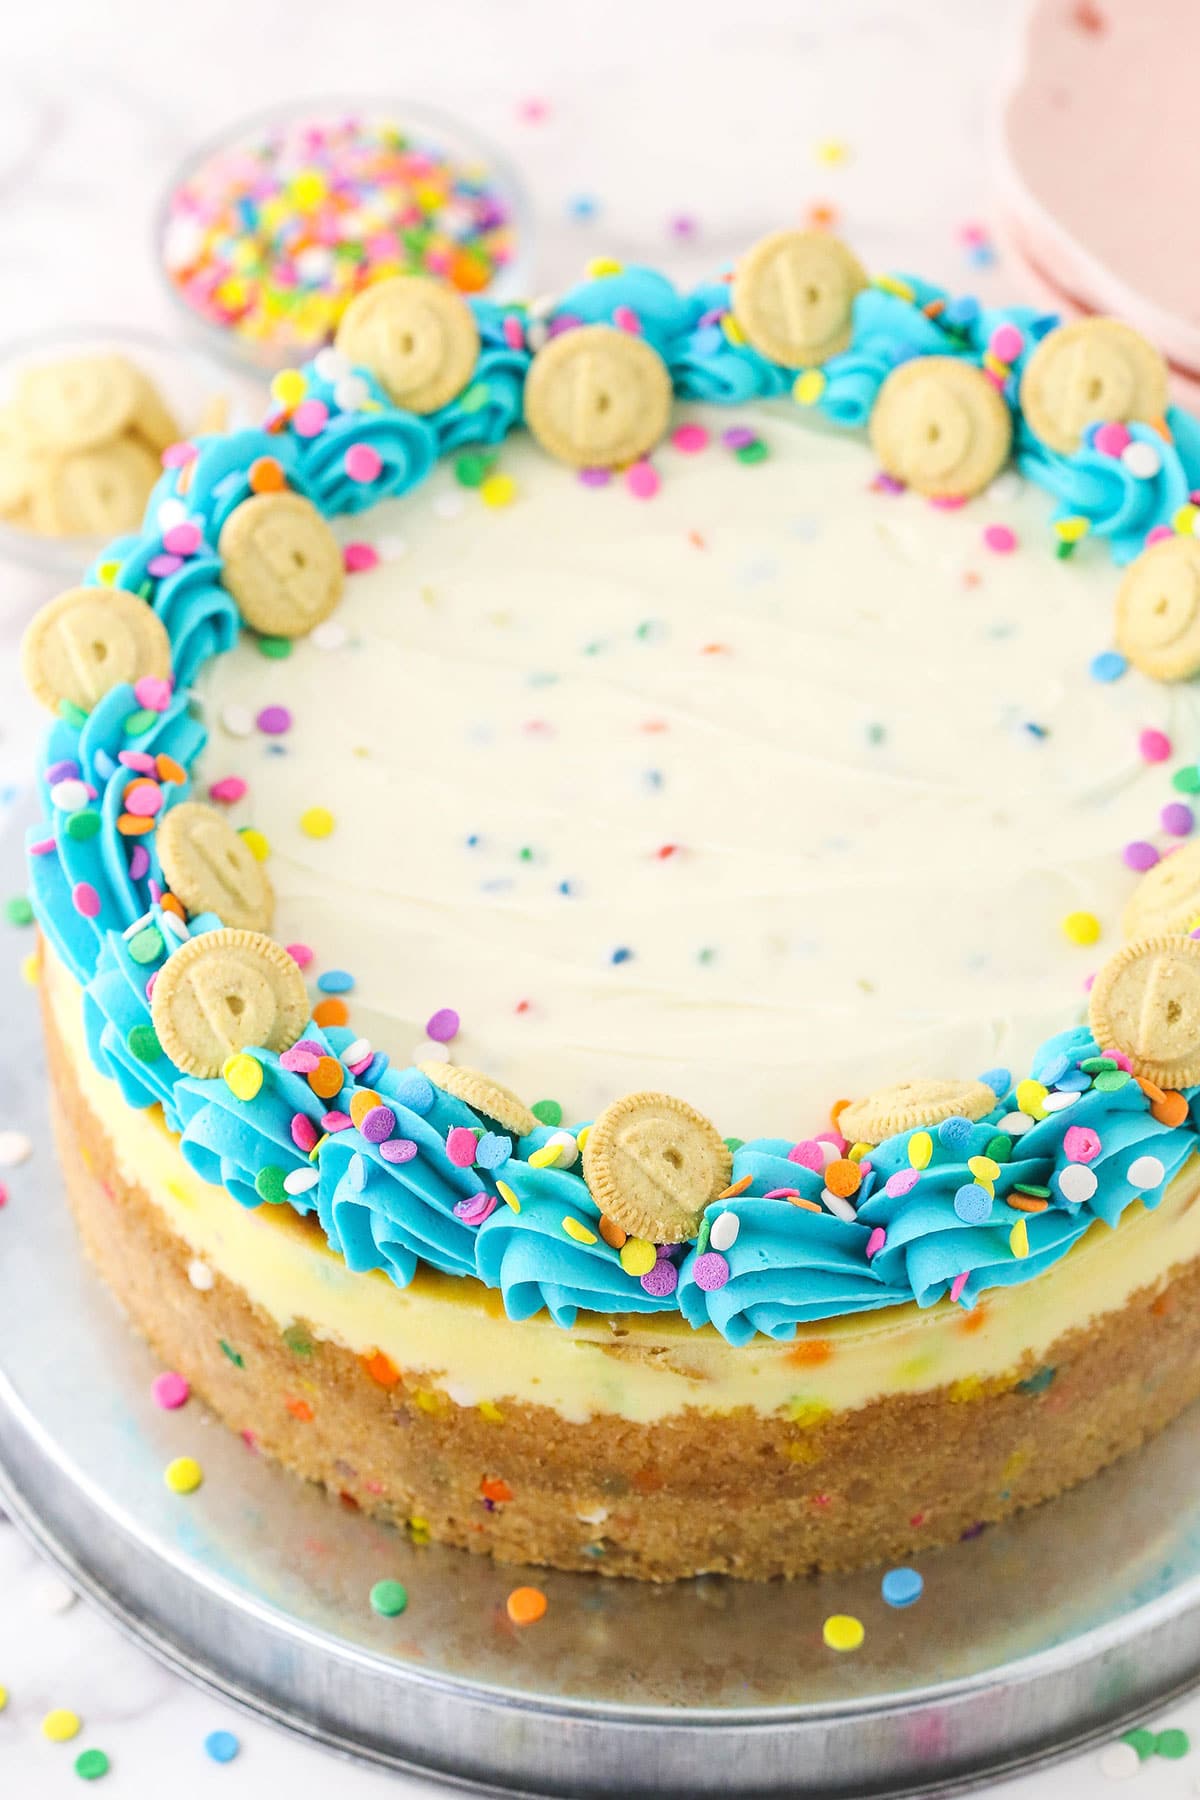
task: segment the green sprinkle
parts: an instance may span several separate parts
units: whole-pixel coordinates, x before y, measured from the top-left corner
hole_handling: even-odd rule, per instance
[[[283,660],[291,656],[294,647],[291,639],[278,636],[260,636],[257,641],[258,650],[264,657],[274,660]]]
[[[309,1336],[302,1326],[293,1324],[282,1332],[282,1339],[287,1348],[297,1356],[308,1357],[314,1353],[314,1344]]]
[[[154,593],[154,581],[146,577],[135,591],[137,596],[148,602],[152,601]]]
[[[536,1118],[544,1125],[555,1128],[561,1125],[563,1117],[563,1109],[560,1103],[552,1099],[546,1099],[535,1102],[530,1109]]]
[[[284,1185],[285,1179],[285,1170],[277,1166],[269,1165],[260,1169],[255,1179],[255,1189],[261,1199],[268,1204],[283,1204],[289,1199]]]
[[[128,942],[127,947],[130,956],[135,963],[143,965],[153,962],[163,953],[165,946],[163,937],[157,926],[150,925],[137,932]]]
[[[1014,1191],[1029,1197],[1048,1199],[1052,1196],[1050,1188],[1033,1184],[1018,1183],[1014,1185]]]
[[[1002,1164],[1007,1162],[1011,1159],[1013,1144],[1011,1137],[1003,1133],[999,1133],[991,1138],[985,1148],[984,1154],[992,1160]]]
[[[1176,791],[1191,794],[1200,793],[1200,763],[1182,767],[1176,771],[1172,777],[1172,784]]]
[[[94,1748],[81,1751],[73,1763],[75,1772],[82,1780],[90,1781],[103,1778],[110,1770],[110,1759],[103,1750]]]
[[[486,382],[475,382],[464,391],[459,397],[458,403],[460,410],[470,414],[480,411],[488,404],[490,397],[490,388]]]
[[[465,452],[457,458],[454,465],[455,476],[460,485],[470,489],[476,489],[481,486],[494,466],[497,458],[480,451]]]
[[[709,965],[715,960],[717,952],[712,946],[705,946],[700,948],[697,954],[697,959],[700,964],[705,966]]]
[[[1157,1741],[1156,1734],[1144,1728],[1134,1730],[1123,1735],[1121,1741],[1131,1746],[1137,1753],[1140,1760],[1145,1760],[1154,1754]]]
[[[535,852],[531,846],[523,846],[518,853],[518,859],[522,862],[528,863],[533,861]]]
[[[1171,1728],[1158,1733],[1154,1743],[1154,1753],[1169,1760],[1178,1760],[1187,1755],[1190,1749],[1190,1737],[1185,1730],[1178,1728]]]
[[[57,709],[60,716],[66,723],[80,729],[86,722],[88,715],[87,711],[64,697],[59,703]]]
[[[711,1223],[706,1214],[702,1219],[696,1241],[696,1255],[704,1254],[708,1246],[711,1229]]]
[[[4,916],[7,923],[15,927],[25,927],[32,923],[34,915],[32,905],[27,895],[14,895],[4,903]]]
[[[404,1612],[407,1606],[408,1598],[406,1589],[400,1582],[390,1579],[383,1579],[375,1583],[370,1590],[369,1598],[372,1609],[383,1617],[394,1617]]]
[[[224,1339],[219,1339],[220,1348],[224,1354],[233,1365],[240,1369],[244,1368],[244,1357],[238,1352]]]
[[[1114,1093],[1121,1090],[1132,1078],[1129,1073],[1121,1069],[1116,1069],[1099,1074],[1095,1077],[1093,1083],[1093,1091],[1104,1093]]]
[[[1090,1075],[1095,1075],[1116,1070],[1118,1066],[1114,1059],[1104,1056],[1097,1056],[1082,1060],[1079,1065],[1081,1071]]]
[[[65,832],[67,837],[76,842],[88,841],[97,835],[100,830],[102,821],[98,809],[86,808],[69,815],[65,822]]]
[[[744,1140],[734,1137],[728,1137],[723,1140],[731,1153],[734,1153],[743,1146]]]
[[[124,721],[124,731],[126,736],[133,737],[141,736],[150,730],[158,720],[159,716],[157,712],[144,708],[139,708],[130,713]]]
[[[877,746],[883,743],[887,737],[886,728],[882,723],[872,722],[867,726],[866,735],[868,743],[873,746]]]
[[[146,1063],[156,1061],[161,1054],[161,1047],[153,1026],[145,1024],[137,1024],[130,1029],[127,1040],[129,1050],[137,1060]]]
[[[1077,546],[1073,543],[1060,540],[1056,543],[1054,554],[1058,560],[1068,560],[1074,553]]]
[[[735,453],[736,457],[739,462],[747,465],[760,463],[766,459],[769,453],[766,443],[760,439],[756,439],[751,442],[740,446]]]
[[[1017,1391],[1025,1395],[1036,1395],[1047,1391],[1056,1378],[1057,1371],[1055,1367],[1048,1365],[1038,1370],[1031,1376],[1017,1384]]]

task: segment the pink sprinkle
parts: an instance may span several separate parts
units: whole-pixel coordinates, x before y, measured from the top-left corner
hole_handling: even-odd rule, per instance
[[[969,1278],[969,1271],[963,1271],[954,1279],[949,1291],[949,1296],[951,1303],[956,1303],[959,1299]]]
[[[768,1191],[762,1196],[766,1199],[789,1199],[800,1197],[800,1190],[793,1187],[779,1187]]]
[[[292,716],[289,710],[281,705],[270,705],[260,710],[256,718],[257,727],[262,733],[270,735],[280,735],[285,733],[291,728]]]
[[[167,447],[161,454],[161,465],[167,469],[182,468],[195,459],[199,452],[195,444],[185,441],[181,441]]]
[[[314,1149],[318,1140],[318,1132],[310,1119],[302,1113],[295,1113],[290,1122],[290,1131],[293,1142],[302,1153],[307,1155]]]
[[[344,566],[348,573],[353,573],[369,571],[377,566],[380,560],[378,552],[373,545],[363,542],[351,542],[344,546],[343,556]]]
[[[164,553],[160,553],[149,559],[146,566],[148,574],[156,579],[164,579],[177,572],[182,566],[182,559],[177,556]]]
[[[390,1163],[405,1163],[415,1158],[418,1152],[418,1146],[414,1141],[401,1138],[393,1138],[380,1146],[380,1155]]]
[[[1125,846],[1122,854],[1124,863],[1132,870],[1141,872],[1150,869],[1160,861],[1160,854],[1155,846],[1145,841],[1132,841]]]
[[[166,1410],[174,1410],[185,1404],[190,1394],[190,1386],[186,1379],[177,1372],[167,1371],[158,1375],[152,1383],[152,1395],[157,1405]]]
[[[839,1157],[844,1156],[848,1146],[848,1142],[845,1137],[835,1130],[829,1129],[815,1134],[817,1143],[826,1143],[832,1145]]]
[[[371,1052],[357,1061],[347,1065],[351,1074],[357,1078],[363,1074],[370,1066],[374,1058],[375,1053]]]
[[[137,881],[142,880],[149,871],[150,863],[149,852],[143,844],[136,844],[131,851],[129,861],[129,873],[132,880]]]
[[[313,962],[315,953],[311,947],[303,943],[294,943],[286,946],[287,952],[301,969],[307,968]]]
[[[162,789],[156,784],[151,785],[135,786],[126,792],[123,803],[129,813],[137,817],[153,817],[161,810],[163,802]]]
[[[320,398],[311,397],[302,400],[293,413],[291,421],[293,430],[302,438],[312,438],[320,434],[327,424],[329,417],[329,408]]]
[[[233,804],[243,798],[247,791],[247,783],[243,778],[236,776],[226,776],[210,784],[208,792],[211,799],[224,804]]]
[[[72,900],[77,913],[86,918],[97,918],[101,909],[101,901],[97,890],[89,883],[80,880],[72,889]]]
[[[183,520],[169,528],[163,535],[163,548],[173,555],[186,559],[196,553],[202,543],[202,535],[199,527],[193,520]]]
[[[153,757],[145,753],[129,751],[119,751],[116,759],[122,766],[130,769],[139,774],[154,776],[157,772],[157,766]]]
[[[1071,1161],[1085,1164],[1091,1162],[1100,1152],[1101,1142],[1097,1133],[1089,1127],[1073,1125],[1064,1133],[1063,1148],[1067,1158]]]
[[[1162,809],[1160,816],[1162,828],[1170,835],[1180,837],[1189,835],[1193,829],[1195,821],[1192,808],[1181,802],[1171,802]]]
[[[43,856],[53,854],[57,848],[56,839],[51,837],[46,839],[35,841],[28,846],[30,855]]]
[[[645,459],[631,465],[625,474],[625,484],[630,493],[640,499],[649,499],[657,494],[661,485],[659,475],[650,462]]]
[[[427,1021],[425,1029],[426,1034],[432,1041],[445,1043],[452,1041],[460,1030],[460,1016],[454,1008],[440,1008]]]
[[[502,323],[502,333],[506,343],[511,349],[522,350],[525,346],[525,338],[524,329],[520,317],[515,314],[506,314]]]
[[[613,317],[613,323],[619,329],[635,335],[641,335],[642,329],[640,318],[634,309],[623,303],[614,308]]]
[[[7,1205],[8,1199],[8,1190],[4,1183],[0,1181],[0,1209]]]
[[[1131,1059],[1127,1053],[1114,1049],[1110,1049],[1105,1052],[1119,1067],[1128,1073],[1133,1073]]]
[[[685,454],[693,454],[704,450],[710,442],[710,435],[706,427],[698,423],[684,423],[677,427],[672,436],[671,442],[674,448]]]
[[[1094,449],[1104,455],[1119,459],[1124,450],[1132,441],[1131,434],[1123,423],[1116,421],[1102,423],[1095,431],[1093,441]]]
[[[1159,525],[1152,528],[1146,537],[1145,544],[1147,548],[1156,543],[1168,540],[1175,535],[1171,527],[1167,525]]]
[[[967,496],[945,496],[931,497],[928,504],[935,509],[947,511],[960,510],[966,503]]]
[[[1005,324],[998,327],[992,335],[988,347],[992,355],[1002,362],[1011,365],[1018,359],[1024,348],[1024,339],[1020,331],[1011,324]]]
[[[333,1110],[323,1114],[320,1122],[324,1131],[331,1134],[335,1134],[353,1128],[353,1121],[351,1116],[339,1110]]]
[[[465,1223],[471,1225],[480,1225],[489,1217],[499,1203],[497,1196],[481,1191],[454,1204],[453,1213]]]
[[[825,1165],[825,1158],[819,1144],[814,1140],[803,1140],[793,1145],[788,1154],[787,1160],[801,1165],[817,1173],[822,1173]]]
[[[477,1140],[475,1132],[468,1127],[456,1126],[451,1128],[446,1140],[446,1151],[448,1159],[453,1166],[467,1169],[473,1165],[477,1149]]]
[[[1139,734],[1138,745],[1140,754],[1146,762],[1157,763],[1168,760],[1172,753],[1172,744],[1170,738],[1162,731],[1148,727]]]
[[[373,481],[380,475],[383,465],[379,453],[369,444],[360,442],[349,447],[345,454],[344,466],[347,476],[356,483],[365,484]]]
[[[143,676],[134,685],[134,693],[140,707],[157,712],[164,712],[169,706],[172,693],[172,685],[169,680],[154,676]]]
[[[304,1074],[310,1073],[318,1066],[322,1053],[319,1048],[302,1041],[282,1053],[279,1059],[281,1067],[289,1072]]]
[[[872,1260],[886,1245],[886,1231],[881,1227],[875,1227],[871,1233],[866,1248],[866,1256],[868,1261]]]
[[[1007,554],[1016,549],[1018,541],[1016,534],[1011,527],[1001,524],[991,524],[984,529],[983,540],[986,547],[998,554]]]
[[[886,1195],[891,1198],[898,1198],[907,1195],[918,1184],[921,1172],[913,1167],[897,1171],[887,1178],[884,1189]]]

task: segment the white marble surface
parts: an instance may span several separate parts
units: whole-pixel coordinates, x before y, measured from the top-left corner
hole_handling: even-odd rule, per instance
[[[1003,263],[986,273],[968,268],[959,230],[989,215],[988,110],[1009,60],[1020,0],[680,0],[608,0],[601,10],[539,0],[441,0],[436,7],[410,0],[213,0],[202,10],[147,0],[28,0],[5,8],[0,81],[0,342],[40,325],[102,319],[169,329],[170,313],[155,278],[148,226],[159,185],[191,142],[248,109],[303,94],[396,91],[471,117],[516,159],[531,188],[540,223],[536,280],[544,288],[571,277],[591,253],[660,260],[684,278],[701,273],[767,228],[800,219],[812,201],[831,201],[868,264],[903,266],[999,296],[1016,292]],[[61,1611],[62,1586],[8,1526],[0,1525],[0,1679],[11,1695],[0,1719],[0,1795],[35,1799],[78,1791],[71,1763],[80,1747],[101,1746],[113,1760],[105,1791],[139,1800],[160,1794],[258,1796],[273,1787],[297,1797],[435,1793],[423,1784],[344,1765],[192,1689],[123,1641],[104,1618],[80,1603]],[[14,650],[25,617],[57,584],[16,569],[0,568],[0,791],[29,770],[35,721],[16,683]],[[1096,1751],[990,1790],[998,1800],[1089,1800],[1110,1787]],[[1200,1751],[1180,1762],[1144,1764],[1127,1791],[1166,1800],[1200,1791]],[[74,1745],[47,1744],[39,1722],[53,1706],[72,1707],[86,1722]],[[205,1758],[203,1737],[220,1726],[240,1735],[241,1755],[223,1768]],[[1200,1742],[1200,1700],[1188,1701],[1155,1724],[1183,1724]],[[584,226],[568,217],[568,200],[582,193],[599,201],[597,219]],[[681,212],[698,221],[690,244],[672,238],[667,225]],[[35,1182],[43,1145],[12,1185]],[[822,161],[823,143],[844,145],[844,161]]]

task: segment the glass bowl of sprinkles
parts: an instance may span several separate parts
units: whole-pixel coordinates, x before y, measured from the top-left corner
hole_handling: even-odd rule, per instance
[[[460,122],[403,100],[317,99],[245,118],[191,154],[167,184],[155,225],[155,252],[169,295],[208,348],[244,367],[272,372],[308,358],[330,341],[349,300],[370,283],[398,274],[429,274],[450,281],[465,294],[514,299],[526,292],[532,236],[526,190],[501,154]]]

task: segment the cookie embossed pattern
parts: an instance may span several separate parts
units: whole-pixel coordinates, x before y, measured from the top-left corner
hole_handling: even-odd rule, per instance
[[[228,1359],[193,1367],[169,1344],[170,1324],[123,1293],[140,1324],[223,1414],[287,1462],[391,1518],[419,1515],[435,1535],[512,1558],[663,1578],[714,1568],[751,1576],[862,1562],[941,1540],[1068,1486],[1137,1442],[1187,1402],[1200,1232],[1190,1210],[1200,1058],[1200,879],[1186,849],[1143,876],[1149,900],[1170,880],[1172,923],[1134,940],[1101,968],[1085,1024],[1061,1029],[1036,1052],[1030,1075],[899,1081],[836,1106],[831,1126],[804,1138],[728,1138],[684,1097],[641,1087],[568,1130],[557,1102],[530,1107],[491,1074],[446,1059],[460,1020],[445,1008],[408,1068],[353,1031],[336,981],[310,1009],[304,945],[277,943],[266,837],[193,796],[210,662],[251,628],[270,658],[330,620],[355,559],[325,521],[410,493],[448,452],[497,446],[518,425],[589,484],[641,468],[669,428],[673,397],[719,404],[791,397],[834,427],[867,427],[885,481],[953,509],[988,487],[1011,459],[1061,502],[1053,528],[1064,556],[1092,532],[1130,565],[1117,612],[1123,642],[1188,643],[1195,603],[1185,582],[1200,446],[1196,423],[1168,410],[1156,353],[1115,321],[1068,327],[1021,309],[992,314],[906,276],[869,279],[849,250],[822,234],[784,232],[756,245],[729,276],[682,295],[654,271],[605,267],[553,305],[504,307],[406,276],[372,287],[348,308],[335,348],[278,377],[263,428],[171,445],[141,533],[120,540],[29,628],[28,685],[55,713],[41,772],[46,821],[29,841],[31,894],[47,946],[46,1023],[70,1126],[125,1198],[126,1263],[141,1239],[223,1250],[222,1318],[255,1347],[252,1378],[231,1391]],[[297,1434],[268,1345],[300,1319],[319,1341],[322,1400]],[[75,1191],[86,1241],[120,1294],[114,1246]],[[743,1480],[693,1460],[717,1418]],[[514,1498],[478,1517],[478,1485],[500,1462]],[[1137,1371],[1177,1356],[1181,1378],[1148,1402]],[[410,1424],[401,1452],[378,1449],[378,1423],[401,1416]],[[1168,600],[1153,598],[1167,549],[1176,546]],[[301,830],[327,836],[333,816],[311,808]],[[258,715],[267,735],[291,723],[278,706]],[[1113,1361],[1088,1349],[1099,1316]],[[709,1500],[738,1502],[737,1534]],[[113,1081],[126,1107],[101,1127]],[[160,1115],[167,1131],[145,1134],[136,1114]]]

